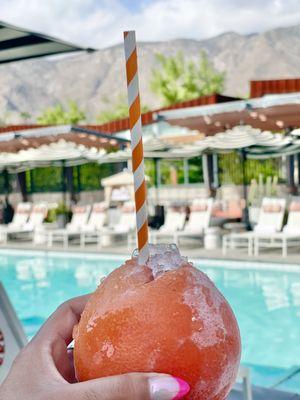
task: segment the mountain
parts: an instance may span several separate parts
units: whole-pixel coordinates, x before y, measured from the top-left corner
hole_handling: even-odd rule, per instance
[[[106,108],[105,99],[114,104],[119,96],[126,96],[126,91],[124,63],[124,54],[122,44],[107,48],[99,50],[91,54],[79,54],[71,56],[46,59],[38,59],[4,65],[0,65],[0,117],[8,122],[20,122],[20,113],[28,112],[34,117],[47,107],[59,102],[65,103],[71,99],[76,101],[86,112],[91,122],[101,109]],[[187,58],[196,59],[201,50],[205,50],[217,69],[226,72],[226,84],[224,94],[235,96],[247,96],[249,92],[249,79],[270,79],[294,77],[300,76],[300,24],[296,26],[274,29],[260,34],[242,35],[233,32],[229,32],[206,40],[199,40],[182,39],[160,42],[144,42],[138,44],[141,95],[143,103],[151,107],[160,107],[160,99],[149,90],[149,83],[152,69],[156,67],[155,53],[159,52],[169,56],[180,51],[184,53]]]

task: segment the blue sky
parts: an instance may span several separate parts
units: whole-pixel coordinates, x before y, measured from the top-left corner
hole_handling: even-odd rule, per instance
[[[1,18],[5,21],[31,29],[54,35],[79,44],[101,48],[122,42],[122,30],[135,29],[139,40],[147,41],[166,40],[177,38],[185,38],[204,39],[228,31],[235,31],[239,33],[249,33],[258,32],[280,26],[286,26],[300,23],[300,0],[0,0]]]
[[[142,0],[138,1],[130,0],[122,0],[123,5],[128,9],[132,11],[139,10],[141,10],[142,9],[150,4],[152,0]]]

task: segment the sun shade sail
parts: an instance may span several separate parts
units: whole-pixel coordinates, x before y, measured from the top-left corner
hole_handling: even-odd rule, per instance
[[[0,21],[0,63],[5,63],[44,56],[46,56],[63,53],[79,51],[93,51],[93,49],[85,48],[42,34],[29,31]]]

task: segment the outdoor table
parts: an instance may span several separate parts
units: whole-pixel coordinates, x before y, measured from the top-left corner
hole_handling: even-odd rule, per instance
[[[221,247],[221,229],[218,227],[210,227],[206,229],[205,228],[204,243],[204,248],[207,249],[216,249],[220,247]]]

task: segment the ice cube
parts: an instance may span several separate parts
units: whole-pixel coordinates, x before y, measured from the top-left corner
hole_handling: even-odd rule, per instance
[[[181,255],[178,248],[175,244],[149,244],[150,256],[146,264],[152,271],[153,277],[156,278],[164,272],[177,269],[183,265],[187,263],[187,258],[182,256]],[[138,250],[134,250],[133,257],[138,257]]]

